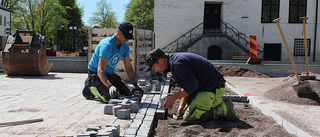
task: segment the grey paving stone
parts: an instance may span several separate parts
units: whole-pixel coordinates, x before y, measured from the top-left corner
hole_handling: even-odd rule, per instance
[[[137,103],[131,103],[130,106],[130,112],[132,113],[136,113],[139,109],[139,107]]]
[[[120,105],[115,105],[117,106],[113,106],[113,115],[117,117],[117,111],[122,108],[121,107]]]
[[[131,102],[130,98],[132,97],[128,98],[126,98],[122,100],[121,99],[121,104],[130,104]]]
[[[116,127],[112,126],[113,127],[105,127],[104,129],[110,132],[111,131],[112,132],[112,136],[117,137],[119,136],[119,131]]]
[[[116,105],[122,102],[121,100],[117,99],[110,99],[109,102],[109,104],[115,104]]]
[[[121,104],[121,108],[124,109],[130,109],[130,104]]]
[[[145,86],[146,84],[146,79],[139,79],[138,82],[139,86]]]
[[[130,117],[130,109],[121,109],[116,112],[117,114],[117,118],[122,119],[129,119]]]
[[[113,113],[113,106],[115,106],[115,104],[106,104],[104,108],[104,114],[112,115]]]
[[[106,124],[105,128],[106,127],[115,127],[117,130],[117,136],[121,135],[120,134],[120,125],[118,124]]]
[[[152,90],[155,91],[160,91],[161,89],[161,85],[157,84],[153,84],[153,86]]]
[[[90,124],[86,125],[86,128],[91,127],[97,127],[101,129],[101,126],[98,124]]]
[[[134,128],[129,128],[125,131],[124,136],[132,135],[136,135],[138,129]]]
[[[99,133],[95,136],[98,137],[116,137],[118,136],[113,136],[112,132],[106,132],[102,133]]]
[[[90,137],[90,134],[82,133],[78,134],[77,133],[76,137]]]
[[[146,129],[140,129],[142,130],[138,130],[137,135],[139,137],[148,137],[150,133],[150,130]]]
[[[142,121],[138,122],[132,122],[130,125],[131,128],[134,128],[139,129]]]

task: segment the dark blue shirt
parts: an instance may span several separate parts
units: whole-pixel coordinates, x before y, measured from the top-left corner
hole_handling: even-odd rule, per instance
[[[189,94],[205,91],[210,91],[215,93],[215,89],[226,82],[222,75],[212,63],[205,58],[199,55],[192,53],[172,53],[170,54],[169,55],[169,68],[170,66],[172,76],[176,83],[185,90],[185,92]]]

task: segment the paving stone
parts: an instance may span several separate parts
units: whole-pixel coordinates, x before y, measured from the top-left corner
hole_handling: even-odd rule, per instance
[[[148,136],[150,132],[150,129],[139,129],[137,132],[137,136],[146,136],[147,135]]]
[[[160,83],[160,81],[158,80],[153,80],[152,79],[151,84],[154,84],[159,85]]]
[[[139,107],[137,103],[131,103],[130,106],[130,112],[132,113],[136,113],[138,111]]]
[[[146,84],[146,80],[144,79],[139,79],[138,82],[139,86],[145,86]]]
[[[122,137],[137,137],[134,135],[125,135]]]
[[[121,104],[130,104],[131,102],[130,98],[132,97],[129,98],[126,98],[121,101]]]
[[[130,109],[130,104],[121,104],[121,108],[124,109]]]
[[[106,124],[106,127],[115,127],[117,130],[117,136],[121,135],[120,134],[120,125],[118,124]]]
[[[148,91],[151,91],[153,86],[151,83],[147,84],[146,86],[148,89]]]
[[[115,104],[116,105],[120,103],[122,101],[118,99],[110,99],[109,102],[109,104]]]
[[[160,91],[161,89],[161,85],[155,84],[153,84],[153,86],[152,90],[155,91]]]
[[[106,104],[104,108],[104,114],[112,115],[113,113],[113,106],[115,106],[115,104]]]
[[[149,90],[148,91],[148,87],[144,86],[139,87],[144,91],[144,94],[148,94]]]
[[[129,100],[140,102],[140,97],[130,97]]]
[[[89,134],[91,136],[89,137],[94,136],[95,136],[99,133],[96,131],[87,131],[83,133],[85,134]]]
[[[82,133],[78,134],[77,133],[76,137],[90,137],[90,134]]]
[[[113,106],[113,115],[117,117],[117,111],[121,109],[121,105],[115,105],[117,106]]]
[[[86,128],[91,127],[97,127],[101,129],[101,126],[98,124],[90,124],[86,125]]]
[[[124,136],[131,135],[136,135],[137,131],[137,129],[135,128],[129,128],[125,131]]]
[[[95,136],[98,137],[116,137],[118,136],[113,136],[112,132],[106,132],[100,133],[100,132]]]
[[[113,127],[105,127],[104,129],[110,132],[111,131],[112,132],[112,136],[117,137],[119,136],[119,131],[116,127],[112,126]]]
[[[121,109],[116,112],[117,114],[117,118],[122,119],[129,119],[130,117],[130,109]]]
[[[134,128],[139,129],[142,121],[138,122],[132,122],[130,125],[131,128]]]
[[[155,114],[156,118],[155,116],[156,119],[161,119],[162,120],[166,119],[166,109],[162,108],[158,108],[156,112],[156,116]]]
[[[98,127],[92,126],[94,127],[88,127],[87,126],[86,131],[95,131],[96,132],[102,128]]]

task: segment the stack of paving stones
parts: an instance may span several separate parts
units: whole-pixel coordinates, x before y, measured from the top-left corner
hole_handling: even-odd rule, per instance
[[[123,136],[129,137],[132,136],[151,136],[151,131],[154,127],[154,120],[163,119],[166,113],[165,109],[158,107],[161,105],[160,99],[163,97],[168,95],[170,82],[170,78],[159,77],[155,79],[151,80],[140,79],[138,82],[139,86],[144,90],[144,94],[142,98],[136,96],[130,97],[122,97],[118,99],[111,99],[108,104],[105,105],[104,110],[104,114],[113,115],[119,119],[130,119],[130,113],[136,113],[135,117],[133,118],[129,128],[126,129]],[[75,135],[78,137],[118,137],[120,134],[120,125],[108,124],[103,128],[97,124],[91,124],[86,126],[86,130],[82,133]],[[128,86],[132,89],[132,84]]]
[[[154,126],[154,121],[159,119],[163,119],[165,115],[165,109],[159,107],[160,103],[160,98],[161,98],[168,95],[170,82],[170,78],[166,78],[165,81],[163,77],[163,81],[151,80],[149,84],[156,85],[161,85],[158,89],[156,88],[152,88],[152,89],[148,94],[144,94],[140,104],[139,109],[137,113],[133,119],[131,124],[130,125],[126,130],[123,135],[127,137],[142,136],[151,136],[151,132],[155,125]]]
[[[95,124],[89,124],[91,125],[87,125],[85,131],[83,133],[75,135],[77,136],[75,137],[118,137],[120,134],[120,125],[110,124],[108,124],[104,127],[99,126],[101,125]]]

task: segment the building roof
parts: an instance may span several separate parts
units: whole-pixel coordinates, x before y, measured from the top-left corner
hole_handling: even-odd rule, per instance
[[[3,10],[10,12],[12,12],[12,10],[4,7],[1,5],[0,4],[0,9]]]

